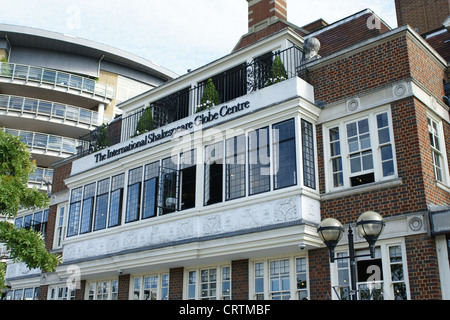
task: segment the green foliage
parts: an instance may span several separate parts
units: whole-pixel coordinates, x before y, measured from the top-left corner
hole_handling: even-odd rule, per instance
[[[28,188],[27,184],[30,174],[32,174],[36,168],[35,162],[30,160],[31,156],[27,145],[20,140],[20,138],[14,136],[6,133],[0,129],[0,213],[10,218],[14,217],[20,209],[27,209],[42,208],[48,206],[49,201],[47,195],[41,192],[36,188]]]
[[[267,80],[266,85],[267,86],[283,81],[287,79],[287,73],[283,63],[280,57],[281,56],[277,56],[274,61],[272,67],[270,75],[272,77]]]
[[[105,148],[109,146],[110,144],[109,138],[107,130],[107,125],[105,124],[103,124],[97,128],[98,135],[96,141],[95,150],[97,151]]]
[[[207,80],[207,82],[202,96],[200,100],[200,105],[197,107],[196,112],[200,112],[211,108],[214,106],[219,104],[219,100],[218,91],[217,91],[213,82],[211,78]]]
[[[147,107],[144,111],[136,126],[135,136],[145,133],[145,132],[150,131],[154,129],[154,125],[152,116],[152,112],[151,108]]]
[[[30,153],[26,144],[22,142],[19,138],[0,130],[0,213],[8,218],[14,218],[20,209],[28,209],[43,208],[48,206],[49,202],[47,194],[41,192],[35,188],[32,189],[27,187],[29,175],[33,173],[36,167],[35,162],[30,160]],[[39,268],[44,271],[54,271],[61,259],[60,257],[49,253],[45,248],[42,235],[32,230],[20,229],[6,221],[0,221],[0,243],[5,243],[12,259],[24,262],[30,269]],[[5,269],[5,265],[0,263],[0,288],[4,288]]]
[[[10,250],[10,257],[16,262],[20,261],[26,264],[29,269],[39,268],[44,272],[51,272],[55,271],[56,267],[61,261],[61,257],[58,255],[52,254],[47,251],[43,239],[43,235],[31,229],[18,228],[12,224],[2,220],[0,223],[0,241],[6,244],[8,250]],[[1,275],[0,278],[0,286],[5,282],[1,283]]]

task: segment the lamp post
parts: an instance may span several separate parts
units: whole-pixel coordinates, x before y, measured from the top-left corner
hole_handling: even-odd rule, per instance
[[[352,225],[350,225],[348,229],[348,236],[349,256],[343,257],[335,258],[334,250],[344,233],[344,227],[339,221],[333,218],[324,219],[319,225],[317,231],[319,236],[329,249],[330,253],[330,260],[332,263],[337,259],[350,259],[351,291],[352,300],[357,300],[356,291],[356,269],[355,258],[359,257],[370,256],[371,258],[375,258],[375,244],[378,238],[384,229],[385,223],[380,215],[377,212],[369,211],[362,214],[357,221],[356,226],[359,232],[366,240],[369,244],[370,254],[356,256],[355,254]]]

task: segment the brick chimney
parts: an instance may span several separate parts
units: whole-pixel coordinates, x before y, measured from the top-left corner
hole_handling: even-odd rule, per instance
[[[286,0],[247,0],[248,4],[248,21],[249,33],[258,31],[265,28],[269,25],[280,20],[287,21],[287,5]]]

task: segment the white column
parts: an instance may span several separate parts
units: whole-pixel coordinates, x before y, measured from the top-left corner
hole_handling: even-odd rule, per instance
[[[98,106],[98,125],[101,125],[104,121],[104,116],[105,104],[101,103]]]

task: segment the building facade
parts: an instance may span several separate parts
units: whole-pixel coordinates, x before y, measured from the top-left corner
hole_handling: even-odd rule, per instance
[[[365,10],[331,24],[321,20],[304,27],[297,27],[285,21],[286,1],[249,0],[249,33],[243,36],[231,54],[121,104],[122,117],[108,124],[105,134],[87,138],[80,149],[81,159],[61,161],[55,165],[54,184],[46,241],[48,249],[62,254],[63,261],[55,273],[27,275],[19,265],[8,268],[8,279],[16,291],[24,290],[34,280],[42,300],[198,300],[215,299],[248,300],[349,300],[353,294],[364,300],[397,300],[450,299],[448,285],[450,281],[448,221],[450,207],[449,142],[450,128],[449,108],[444,99],[448,62],[421,36],[408,25],[392,29],[370,10]],[[356,279],[351,279],[349,262],[344,259],[331,263],[328,250],[318,236],[317,228],[321,220],[331,217],[340,220],[346,229],[354,226],[359,215],[367,211],[377,211],[387,223],[375,246],[375,258],[363,257],[356,260]],[[354,239],[357,255],[369,252],[366,241],[356,232]],[[344,238],[335,249],[338,257],[348,256],[347,244]],[[351,292],[350,281],[356,281],[357,293]]]

